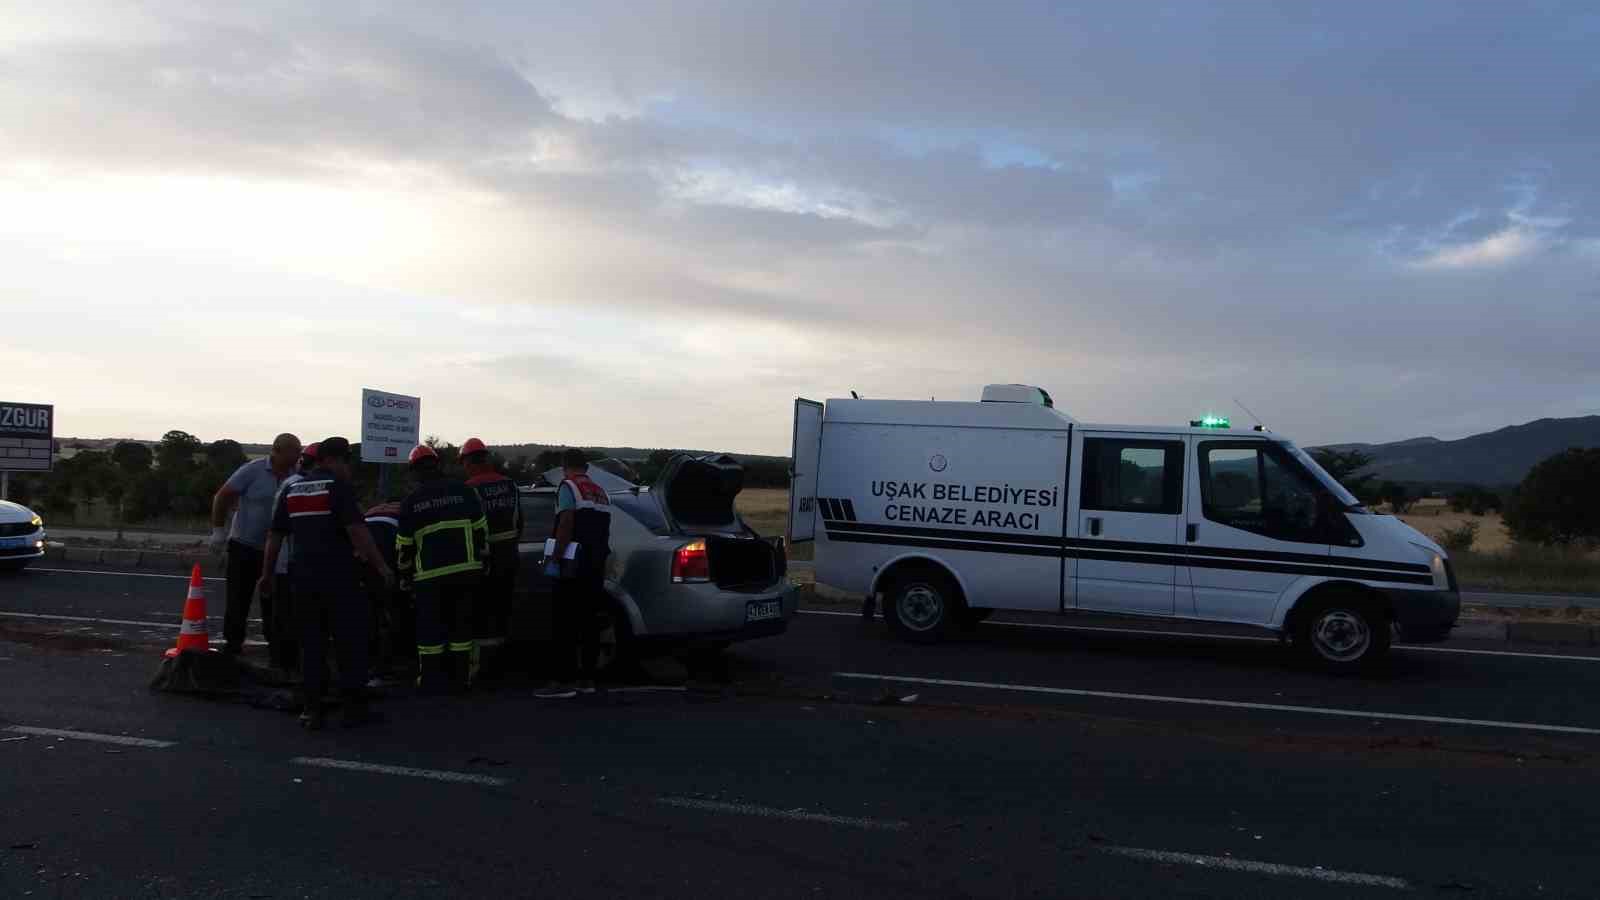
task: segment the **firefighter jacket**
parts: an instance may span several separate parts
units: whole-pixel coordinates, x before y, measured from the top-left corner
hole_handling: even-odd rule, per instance
[[[519,492],[515,482],[502,474],[492,472],[471,477],[466,484],[475,490],[480,498],[487,521],[488,540],[492,546],[509,543],[514,547],[521,536],[523,524]]]
[[[443,578],[470,579],[481,574],[487,555],[487,523],[477,493],[460,480],[436,478],[424,483],[403,500],[400,507],[396,540],[399,572],[402,578],[421,583]]]

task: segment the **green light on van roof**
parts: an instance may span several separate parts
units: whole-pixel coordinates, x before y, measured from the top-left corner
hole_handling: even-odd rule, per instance
[[[1190,427],[1225,429],[1231,428],[1230,420],[1226,417],[1212,414],[1207,414],[1198,419],[1194,419],[1190,421]]]

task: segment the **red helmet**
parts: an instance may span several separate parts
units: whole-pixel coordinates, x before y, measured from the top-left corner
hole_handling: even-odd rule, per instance
[[[301,453],[302,459],[308,459],[315,462],[318,458],[319,448],[319,442],[313,442],[304,446]]]
[[[413,449],[409,456],[409,464],[413,466],[424,460],[432,460],[437,461],[439,457],[435,450],[431,447],[425,444],[420,444]]]
[[[483,441],[475,436],[466,440],[460,450],[460,454],[463,458],[478,453],[483,453],[487,452],[487,448]]]

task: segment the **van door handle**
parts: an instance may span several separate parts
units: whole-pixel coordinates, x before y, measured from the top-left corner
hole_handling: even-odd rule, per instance
[[[1186,541],[1192,543],[1196,542],[1198,538],[1198,526],[1195,524],[1188,524],[1186,527]]]
[[[1097,517],[1090,517],[1087,521],[1090,536],[1098,536],[1101,534],[1102,522],[1101,518]]]

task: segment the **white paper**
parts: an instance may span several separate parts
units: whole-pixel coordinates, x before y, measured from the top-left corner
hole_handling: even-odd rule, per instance
[[[577,556],[579,545],[575,542],[569,542],[562,557],[566,560],[575,560]],[[556,539],[550,538],[545,543],[544,554],[546,558],[554,557],[556,553]]]

